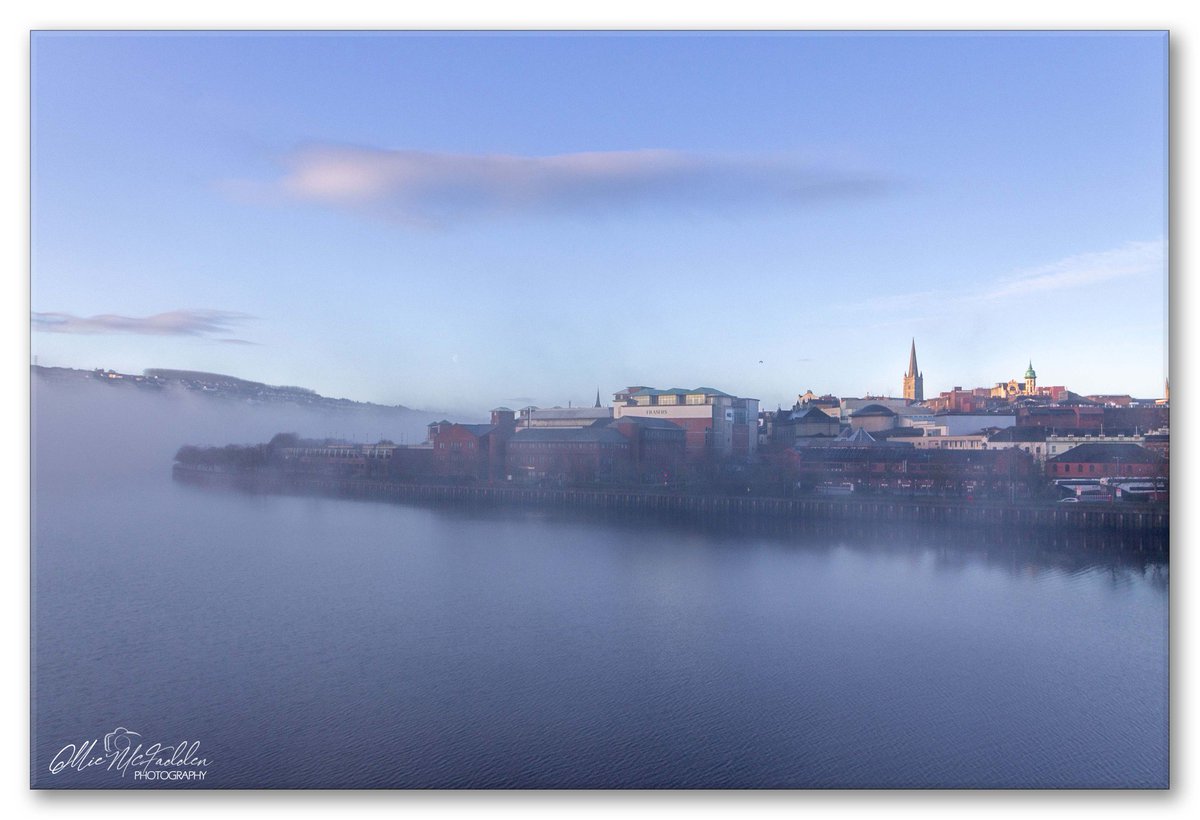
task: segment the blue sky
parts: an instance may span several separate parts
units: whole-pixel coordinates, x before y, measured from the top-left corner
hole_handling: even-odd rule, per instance
[[[1166,147],[1166,38],[1162,34],[810,35],[115,35],[43,33],[32,44],[32,351],[42,364],[138,371],[147,367],[201,368],[363,400],[473,413],[501,404],[588,402],[628,384],[716,387],[776,406],[808,389],[845,395],[899,392],[910,339],[915,335],[927,393],[1019,377],[1031,358],[1042,382],[1078,390],[1160,396],[1165,373]]]

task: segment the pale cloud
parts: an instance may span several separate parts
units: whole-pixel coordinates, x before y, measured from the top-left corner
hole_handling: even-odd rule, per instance
[[[66,313],[44,312],[32,312],[31,319],[33,329],[42,332],[81,334],[135,334],[139,335],[208,337],[226,333],[253,317],[247,314],[228,311],[196,309],[180,309],[144,317],[133,317],[110,314],[82,317]],[[255,344],[246,340],[223,338],[218,341],[237,344]]]
[[[940,310],[1001,302],[1055,292],[1083,289],[1111,281],[1149,275],[1164,276],[1166,268],[1166,245],[1162,240],[1130,242],[1111,250],[1073,255],[1052,263],[1016,271],[976,287],[957,290],[932,290],[883,296],[841,306],[845,308],[893,311],[927,308],[934,304]]]
[[[1119,248],[1107,251],[1075,255],[1051,264],[1018,272],[1005,278],[978,295],[979,300],[990,301],[1051,291],[1084,287],[1116,279],[1146,274],[1162,274],[1165,270],[1165,244],[1161,241],[1128,242]]]
[[[790,207],[845,197],[875,196],[894,184],[877,174],[834,169],[783,158],[713,157],[666,150],[603,151],[543,156],[451,153],[338,146],[313,146],[287,156],[283,177],[263,187],[243,181],[226,184],[227,190],[251,199],[307,202],[379,215],[405,224],[422,226],[445,225],[478,218],[589,211],[615,211],[634,206],[654,206],[693,209],[752,205]]]

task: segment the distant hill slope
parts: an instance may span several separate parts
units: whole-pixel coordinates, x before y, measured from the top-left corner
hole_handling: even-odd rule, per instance
[[[325,397],[304,388],[270,386],[223,375],[173,370],[158,370],[139,375],[34,366],[31,370],[32,459],[36,485],[44,487],[75,481],[94,481],[103,470],[122,468],[154,479],[170,468],[175,451],[184,444],[212,446],[266,442],[276,433],[289,432],[308,438],[334,437],[357,442],[373,442],[384,438],[404,445],[423,442],[427,424],[442,417],[431,412]]]
[[[236,399],[250,403],[259,402],[281,402],[310,406],[324,406],[342,409],[354,407],[408,411],[412,409],[402,405],[390,406],[322,396],[312,389],[294,386],[275,386],[222,374],[199,371],[154,368],[145,370],[141,375],[119,373],[111,370],[89,370],[32,365],[31,374],[41,378],[68,382],[91,381],[112,385],[154,389],[177,387],[216,397]]]

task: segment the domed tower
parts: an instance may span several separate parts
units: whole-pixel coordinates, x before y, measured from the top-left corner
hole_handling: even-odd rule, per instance
[[[919,372],[915,350],[915,337],[910,350],[910,358],[908,370],[903,377],[903,398],[910,401],[917,402],[923,401],[923,374]]]
[[[1036,391],[1036,380],[1037,376],[1030,361],[1024,376],[1025,382],[1025,393],[1028,395],[1033,395]]]

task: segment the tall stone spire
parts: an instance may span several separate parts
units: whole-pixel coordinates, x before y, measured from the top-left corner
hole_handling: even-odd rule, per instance
[[[911,344],[908,370],[903,378],[903,398],[910,401],[917,402],[923,401],[923,375],[918,368],[915,346],[915,336]]]
[[[600,392],[598,388],[597,391],[594,407],[597,408],[601,408],[602,406],[600,396]]]

